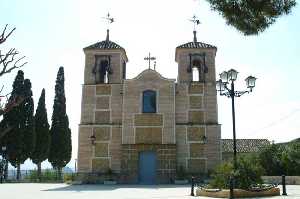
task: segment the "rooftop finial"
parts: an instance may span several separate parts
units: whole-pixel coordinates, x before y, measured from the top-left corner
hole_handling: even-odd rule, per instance
[[[196,32],[197,34],[196,29],[196,25],[199,25],[200,23],[200,21],[195,15],[191,18],[193,19],[188,20],[192,22],[193,22],[194,26],[193,34],[194,36],[193,41],[196,42],[197,42]]]
[[[198,42],[197,41],[197,37],[195,29],[193,32],[194,37],[193,40],[194,43]]]
[[[109,12],[106,17],[101,17],[107,21],[107,32],[106,41],[109,41],[109,25],[114,22],[114,18],[110,17],[110,16]]]
[[[106,41],[109,41],[109,29],[107,29]]]

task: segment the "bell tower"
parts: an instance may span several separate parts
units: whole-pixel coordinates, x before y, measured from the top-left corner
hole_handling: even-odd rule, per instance
[[[85,63],[84,80],[84,84],[101,84],[122,83],[126,76],[126,64],[128,60],[125,49],[120,46],[114,42],[109,40],[109,30],[107,30],[106,40],[96,43],[87,47],[83,49],[85,54]]]
[[[85,56],[84,79],[84,83],[82,87],[81,118],[79,126],[78,167],[78,172],[99,172],[103,173],[110,169],[116,172],[120,172],[120,159],[118,150],[121,145],[122,101],[122,90],[124,81],[126,78],[126,64],[128,60],[125,49],[116,43],[110,40],[109,28],[105,40],[95,43],[83,49]],[[106,19],[111,23],[114,20],[108,14]]]
[[[213,168],[221,162],[221,146],[220,142],[221,136],[221,131],[220,124],[218,123],[217,100],[215,85],[216,80],[215,73],[215,58],[217,49],[215,46],[197,41],[197,33],[194,26],[200,24],[199,20],[195,16],[190,21],[194,22],[193,41],[181,45],[176,48],[175,60],[178,64],[178,75],[176,89],[176,136],[178,137],[183,136],[187,141],[177,140],[177,150],[181,151],[177,159],[177,166],[182,166],[187,170],[193,173],[204,173]]]

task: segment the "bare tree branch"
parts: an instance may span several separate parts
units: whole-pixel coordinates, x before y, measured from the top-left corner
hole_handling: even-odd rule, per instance
[[[22,62],[25,57],[25,56],[18,58],[19,52],[14,48],[12,48],[7,52],[3,54],[2,53],[1,49],[0,52],[0,77],[5,74],[10,72],[15,69],[23,67],[28,62]],[[0,97],[6,97],[7,102],[4,103],[4,107],[3,109],[1,102],[0,105],[0,116],[1,116],[6,113],[13,109],[14,107],[18,106],[24,101],[24,97],[22,96],[14,96],[8,100],[8,95],[10,95],[10,93]],[[0,35],[0,45],[4,43],[11,35],[15,30],[17,28],[14,28],[6,34],[6,32],[8,24],[6,24],[1,34]],[[1,124],[0,131],[0,139],[6,134],[13,129],[9,126],[4,127]],[[0,91],[0,95],[2,91],[4,86],[3,86]]]
[[[21,63],[21,59],[22,60],[26,57],[24,56],[20,58],[15,57],[19,55],[19,53],[15,48],[11,48],[7,53],[2,54],[2,52],[0,49],[0,65],[2,65],[2,67],[0,67],[0,77],[5,74],[10,72],[15,69],[23,67],[23,66],[28,63],[26,62]],[[6,23],[6,25],[0,36],[0,44],[4,43],[7,39],[13,32],[16,28],[14,28],[7,34],[6,35],[6,30],[8,25]],[[13,65],[11,66],[8,65]]]
[[[2,30],[2,34],[0,36],[0,44],[4,43],[6,40],[13,32],[16,28],[14,28],[6,35],[5,36],[6,29],[8,25],[7,23],[3,31]]]

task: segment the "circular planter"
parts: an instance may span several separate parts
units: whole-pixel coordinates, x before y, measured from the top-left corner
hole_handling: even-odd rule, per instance
[[[240,189],[234,189],[234,197],[239,198],[245,198],[258,197],[275,196],[279,196],[280,194],[280,189],[276,187],[271,188],[266,190],[260,190],[252,191]],[[197,188],[196,193],[197,196],[202,196],[220,198],[229,198],[230,192],[230,190],[226,189],[220,190],[222,189],[211,189]]]

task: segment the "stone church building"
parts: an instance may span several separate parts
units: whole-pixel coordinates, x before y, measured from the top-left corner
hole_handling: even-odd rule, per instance
[[[221,160],[221,131],[218,122],[215,66],[216,47],[208,44],[198,42],[195,30],[193,41],[178,46],[175,50],[175,60],[178,64],[178,75],[177,79],[169,79],[164,77],[156,71],[151,69],[146,69],[133,79],[126,79],[126,69],[128,60],[125,49],[109,39],[109,30],[106,40],[91,45],[83,49],[85,54],[84,83],[82,89],[81,120],[79,125],[78,172],[84,175],[96,174],[100,176],[111,168],[119,183],[170,183],[175,179],[176,171],[181,165],[187,173],[205,173],[215,167]]]

